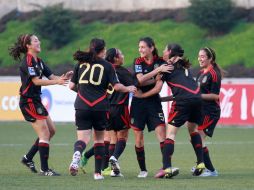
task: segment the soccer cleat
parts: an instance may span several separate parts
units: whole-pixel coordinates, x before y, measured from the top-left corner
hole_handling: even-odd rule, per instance
[[[26,155],[24,155],[21,160],[22,165],[23,164],[31,170],[31,172],[36,173],[37,173],[37,171],[35,167],[34,162],[32,160],[28,160],[26,157]]]
[[[105,168],[102,172],[102,175],[105,176],[110,176],[111,175],[111,171],[114,171],[110,169],[112,168],[110,167]]]
[[[153,177],[158,178],[165,178],[163,177],[167,178],[171,178],[179,174],[179,168],[177,168],[171,167],[173,168],[168,168],[164,170],[162,169],[160,169],[156,175]]]
[[[140,178],[146,178],[148,176],[148,172],[146,171],[140,171],[140,172],[137,177]]]
[[[72,176],[76,176],[78,172],[80,160],[81,156],[79,151],[77,151],[73,154],[73,158],[71,163],[69,167],[69,171]]]
[[[217,177],[218,175],[218,174],[217,170],[211,171],[207,169],[205,169],[205,171],[199,176],[202,177]]]
[[[193,176],[200,176],[204,170],[205,168],[205,164],[202,162],[198,164],[197,165],[195,168],[194,173],[193,171]]]
[[[104,179],[103,175],[102,175],[99,173],[95,173],[94,176],[94,180],[103,180]]]
[[[116,174],[116,172],[115,174],[113,170],[111,170],[110,176],[113,177],[125,177],[120,173]]]
[[[116,175],[118,175],[120,172],[120,166],[117,159],[113,156],[111,156],[109,160],[109,161],[111,165],[111,169],[113,170]]]
[[[83,151],[80,161],[80,167],[83,173],[85,174],[86,173],[85,166],[87,165],[88,161],[88,160],[85,156],[84,154],[86,153]]]
[[[41,170],[40,169],[40,174],[38,175],[45,176],[60,176],[60,174],[56,172],[51,169],[49,169],[45,171]]]

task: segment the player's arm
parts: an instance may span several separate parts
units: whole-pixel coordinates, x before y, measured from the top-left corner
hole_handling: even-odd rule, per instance
[[[67,85],[68,83],[68,79],[63,75],[61,76],[51,80],[48,80],[40,79],[38,76],[32,77],[32,82],[37,86],[41,86],[56,85],[56,84],[61,85]]]
[[[173,95],[169,96],[163,97],[160,97],[161,102],[173,101],[174,99]]]
[[[140,85],[143,86],[144,86],[145,82],[150,80],[155,76],[160,73],[166,72],[164,73],[170,73],[171,69],[172,71],[174,67],[170,64],[162,64],[161,66],[146,74],[139,73],[136,75]],[[153,83],[151,83],[152,85],[155,81],[153,78]],[[151,80],[150,82],[152,82]]]
[[[138,90],[137,89],[134,85],[128,86],[124,86],[123,84],[119,83],[115,83],[113,87],[114,87],[114,90],[119,91],[124,93],[129,92],[134,93]]]
[[[204,100],[209,101],[218,101],[219,100],[219,96],[220,95],[211,93],[209,94],[201,94],[201,98]]]
[[[162,80],[158,80],[160,81],[157,81],[155,87],[150,90],[144,93],[141,91],[140,90],[135,93],[134,96],[138,98],[146,98],[154,95],[159,93],[161,90],[163,85],[163,81]]]

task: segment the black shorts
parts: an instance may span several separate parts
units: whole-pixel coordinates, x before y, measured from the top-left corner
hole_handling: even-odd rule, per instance
[[[214,130],[218,121],[219,121],[220,117],[220,110],[212,110],[208,108],[204,108],[203,111],[201,119],[201,123],[198,127],[198,130],[203,130],[206,135],[210,137],[214,136],[213,135]]]
[[[149,132],[155,130],[156,127],[161,126],[165,127],[165,119],[161,103],[160,101],[149,101],[145,99],[140,99],[132,101],[130,114],[131,116],[131,127],[135,130],[139,131],[143,131],[146,125],[147,125],[148,130]]]
[[[130,127],[130,118],[129,114],[128,107],[127,105],[122,104],[120,105],[112,105],[110,106],[109,119],[109,127],[106,129],[108,130],[121,131],[119,130],[129,129]]]
[[[40,97],[33,98],[29,98],[21,96],[20,99],[19,106],[21,111],[23,115],[25,120],[29,122],[35,122],[36,120],[40,120],[47,119],[48,115],[48,111],[46,109],[43,105]]]
[[[108,111],[101,111],[83,110],[76,110],[75,117],[75,123],[77,127],[77,130],[88,130],[93,128],[93,129],[97,131],[101,131],[105,130],[106,127],[107,129],[108,123],[108,118],[109,116]]]
[[[202,109],[202,100],[198,98],[194,99],[184,100],[174,101],[173,101],[170,112],[168,118],[168,123],[176,127],[181,127],[187,121],[200,125],[201,121]]]

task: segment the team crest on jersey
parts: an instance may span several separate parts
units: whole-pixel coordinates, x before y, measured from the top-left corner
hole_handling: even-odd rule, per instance
[[[35,71],[34,67],[28,67],[28,71],[30,75],[35,75],[36,74]]]
[[[202,83],[206,83],[207,81],[207,76],[204,76],[202,80]]]
[[[142,66],[140,65],[135,65],[135,72],[142,72]]]

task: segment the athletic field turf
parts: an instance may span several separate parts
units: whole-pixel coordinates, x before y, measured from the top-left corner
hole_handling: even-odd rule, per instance
[[[52,190],[56,189],[61,190],[69,189],[100,190],[119,190],[123,189],[130,190],[137,190],[141,189],[150,190],[173,190],[177,189],[182,190],[254,190],[254,128],[240,128],[232,127],[216,129],[214,138],[209,140],[209,148],[212,159],[219,173],[219,177],[202,178],[191,176],[190,171],[191,167],[195,165],[195,159],[194,152],[190,143],[186,128],[183,126],[177,136],[175,150],[173,158],[173,166],[180,168],[180,174],[173,179],[154,179],[153,177],[156,172],[161,166],[161,155],[157,141],[154,133],[145,133],[145,146],[147,166],[150,175],[145,179],[139,179],[136,177],[139,171],[134,150],[134,143],[132,130],[130,133],[130,137],[125,151],[119,160],[124,178],[117,178],[107,177],[102,181],[94,181],[93,176],[94,158],[89,159],[87,170],[88,173],[84,175],[81,171],[77,176],[73,177],[68,174],[68,167],[71,161],[76,134],[75,128],[72,123],[66,124],[56,124],[57,128],[57,132],[51,143],[49,166],[63,175],[59,177],[46,177],[33,174],[19,162],[21,158],[31,145],[36,137],[30,125],[24,122],[0,122],[0,190],[16,190],[20,189],[33,190],[38,189],[45,190],[49,189]],[[37,153],[34,160],[38,170],[39,168],[39,157]]]

